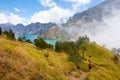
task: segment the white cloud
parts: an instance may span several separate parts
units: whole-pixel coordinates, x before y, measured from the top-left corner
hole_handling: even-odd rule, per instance
[[[73,12],[75,12],[76,13],[79,8],[84,5],[91,2],[91,0],[63,0],[61,1],[71,2],[73,8]]]
[[[49,7],[49,10],[40,11],[36,13],[32,16],[31,15],[30,22],[31,23],[39,22],[43,23],[54,22],[58,23],[62,21],[66,21],[66,18],[70,17],[73,13],[73,12],[68,9],[64,9],[60,7],[56,4],[57,3],[53,1],[55,0],[38,0],[40,3],[41,4],[46,7],[46,6]]]
[[[54,2],[52,1],[54,0],[39,0],[40,4],[42,4],[44,6],[51,7],[49,8],[55,7],[58,5]]]
[[[72,12],[71,11],[67,9],[63,9],[59,7],[56,6],[56,7],[49,9],[50,10],[41,11],[37,13],[36,13],[31,17],[30,22],[39,22],[43,23],[54,22],[58,22],[56,23],[60,22],[62,22],[60,21],[72,15]]]
[[[17,8],[12,8],[15,10],[13,11],[20,12],[26,12],[26,10]]]
[[[115,47],[116,48],[120,48],[120,21],[119,23],[120,19],[120,11],[111,11],[112,13],[112,15],[108,17],[103,17],[103,21],[105,25],[99,26],[101,25],[97,25],[102,29],[100,30],[99,28],[99,35],[98,33],[95,37],[94,35],[95,39],[93,40],[96,40],[96,42],[98,42],[100,44],[104,44],[108,47],[107,48],[111,49]]]
[[[30,23],[40,22],[43,23],[54,22],[58,23],[62,21],[62,22],[67,20],[65,19],[69,17],[71,16],[76,13],[76,12],[78,8],[78,6],[79,8],[81,4],[85,4],[90,2],[92,0],[61,0],[64,1],[71,2],[72,4],[73,10],[68,9],[64,9],[58,6],[56,2],[53,1],[55,0],[38,0],[40,4],[46,7],[49,7],[49,10],[40,11],[34,14],[32,15],[34,16],[31,16],[29,24]]]
[[[12,13],[8,14],[0,13],[0,24],[3,23],[11,23],[15,25],[19,23],[27,24],[26,23],[26,19],[21,17],[18,15]]]
[[[20,9],[16,8],[12,8],[15,10],[13,11],[20,12]]]
[[[62,0],[65,1],[75,3],[85,4],[90,2],[92,0]]]
[[[7,16],[6,16],[2,13],[0,13],[0,23],[6,23],[7,21]]]

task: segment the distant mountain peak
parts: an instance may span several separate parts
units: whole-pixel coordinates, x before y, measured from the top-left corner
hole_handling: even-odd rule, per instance
[[[47,30],[51,27],[57,24],[49,23],[43,23],[45,24],[37,22],[36,23],[32,23],[27,25],[26,26],[20,23],[16,25],[10,24],[11,23],[0,24],[1,28],[2,26],[3,31],[12,29],[14,33],[15,31],[15,34],[26,34],[24,33],[29,34],[40,34]]]
[[[63,26],[56,29],[52,29],[50,32],[49,29],[47,33],[47,30],[46,33],[41,34],[44,35],[46,38],[47,34],[49,34],[49,36],[53,37],[57,37],[68,38],[69,39],[76,36],[81,36],[79,35],[85,34],[86,36],[86,32],[88,34],[94,34],[95,36],[96,29],[98,24],[104,24],[103,22],[103,18],[106,17],[110,17],[108,16],[112,15],[112,12],[115,8],[118,11],[120,11],[120,0],[104,0],[104,1],[97,5],[82,12],[78,13],[77,12],[74,16],[73,14],[73,17],[69,18],[67,22],[62,24],[62,25]],[[58,33],[56,34],[56,32],[60,32]],[[64,34],[64,35],[62,34],[63,32]],[[53,35],[54,33],[55,35]],[[62,28],[64,29],[61,29]]]
[[[20,23],[15,26],[25,26],[21,23]]]

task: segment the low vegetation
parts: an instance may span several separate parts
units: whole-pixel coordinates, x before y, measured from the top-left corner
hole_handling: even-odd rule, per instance
[[[64,54],[65,53],[58,54],[55,52],[48,49],[43,50],[39,50],[33,45],[28,43],[24,43],[17,41],[13,41],[2,38],[0,38],[0,70],[0,80],[9,80],[7,79],[14,80],[44,80],[48,79],[47,80],[65,79],[66,76],[69,75],[72,70],[75,70],[74,64],[68,61],[68,55]]]
[[[119,56],[114,54],[110,51],[94,43],[89,42],[89,39],[86,37],[80,37],[78,41],[76,42],[57,42],[55,46],[55,50],[41,39],[36,39],[34,42],[34,44],[32,44],[25,42],[21,42],[17,40],[7,39],[9,38],[5,36],[8,34],[1,34],[0,37],[0,80],[70,80],[70,77],[68,76],[72,76],[72,73],[76,73],[74,74],[75,76],[73,77],[81,77],[78,75],[81,75],[81,71],[88,73],[85,80],[120,80],[120,71],[119,73],[120,67],[120,63]],[[88,72],[88,62],[89,58],[91,60],[93,64],[93,68],[91,72]]]

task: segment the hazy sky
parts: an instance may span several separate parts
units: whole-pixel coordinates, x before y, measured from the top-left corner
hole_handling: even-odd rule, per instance
[[[78,12],[80,12],[85,10],[98,4],[104,0],[0,0],[0,23],[8,23],[6,22],[12,23],[16,25],[16,24],[21,23],[25,24],[37,22],[46,23],[51,22],[55,22],[57,23],[66,21],[67,18]]]

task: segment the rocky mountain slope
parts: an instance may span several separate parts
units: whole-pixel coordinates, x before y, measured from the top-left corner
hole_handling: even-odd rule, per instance
[[[51,37],[51,38],[54,37],[58,38],[58,36],[61,40],[61,38],[64,39],[64,37],[69,38],[67,39],[76,38],[82,35],[88,35],[90,34],[94,36],[98,31],[100,28],[101,27],[97,25],[106,25],[103,20],[104,18],[112,16],[115,11],[117,12],[120,11],[120,0],[106,0],[104,1],[98,5],[94,7],[90,8],[87,10],[80,13],[75,14],[73,17],[69,18],[67,22],[60,25],[56,26],[56,28],[52,29],[50,29],[44,33],[43,32],[42,37]],[[52,35],[54,31],[54,34],[56,35],[52,36]],[[65,33],[64,35],[61,33]],[[48,35],[49,33],[49,36]]]

